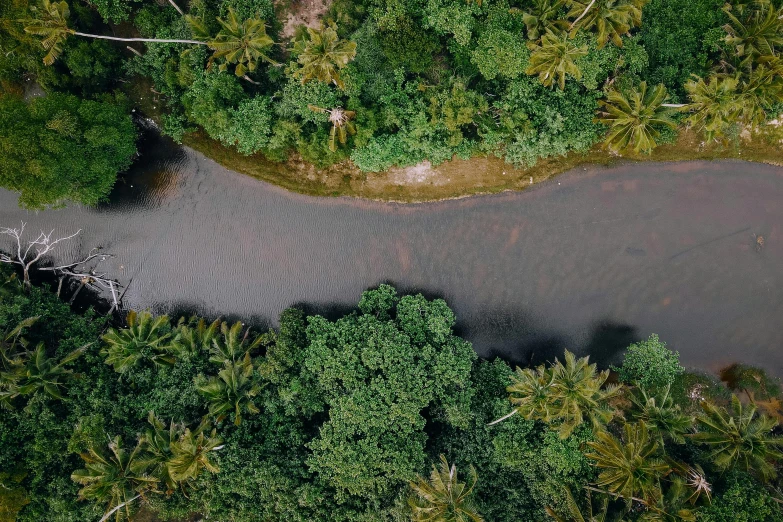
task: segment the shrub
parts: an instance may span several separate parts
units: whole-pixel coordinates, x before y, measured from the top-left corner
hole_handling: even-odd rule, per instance
[[[679,353],[668,349],[665,343],[661,342],[656,334],[652,334],[647,340],[630,345],[626,352],[623,364],[620,368],[612,368],[619,372],[621,382],[636,383],[647,388],[658,388],[667,386],[672,384],[677,376],[684,372],[684,368],[679,363]]]

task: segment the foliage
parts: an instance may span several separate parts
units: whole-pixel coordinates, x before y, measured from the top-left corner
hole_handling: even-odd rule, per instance
[[[775,435],[770,431],[778,424],[775,420],[765,415],[757,415],[755,405],[744,406],[736,396],[732,396],[730,410],[705,401],[702,405],[705,412],[697,417],[699,431],[692,435],[692,439],[707,446],[708,458],[718,469],[724,470],[736,467],[741,470],[757,473],[764,481],[775,476],[775,469],[769,462],[783,457],[780,449],[783,443],[779,436]]]
[[[413,514],[412,521],[424,521],[437,520],[445,522],[483,522],[482,518],[471,503],[470,497],[477,481],[475,469],[471,467],[469,473],[469,478],[471,485],[460,483],[455,465],[449,466],[445,456],[441,455],[439,468],[433,467],[429,480],[419,477],[417,481],[409,483],[413,493],[408,501]]]
[[[143,360],[148,360],[157,365],[174,364],[176,349],[172,341],[172,335],[169,330],[169,317],[165,316],[153,317],[151,313],[146,310],[140,314],[132,310],[127,316],[126,320],[128,327],[124,329],[111,329],[102,338],[106,346],[103,352],[106,356],[106,364],[112,365],[115,371],[123,374]]]
[[[577,359],[571,352],[565,351],[565,364],[556,359],[554,364],[549,367],[542,365],[534,369],[526,368],[517,368],[512,378],[512,384],[508,386],[509,398],[516,412],[526,419],[542,420],[551,426],[557,428],[561,438],[567,438],[577,426],[588,420],[597,432],[613,418],[615,412],[609,403],[610,399],[618,395],[620,388],[613,385],[604,386],[609,375],[608,371],[598,372],[595,364],[589,364],[589,357]]]
[[[560,90],[565,88],[566,74],[578,80],[581,76],[581,71],[574,61],[587,54],[587,46],[577,47],[565,32],[555,33],[548,29],[546,33],[542,36],[540,44],[531,46],[530,62],[525,72],[531,75],[537,75],[542,84],[548,87],[553,86],[556,80]]]
[[[566,17],[573,18],[571,33],[575,34],[578,29],[591,30],[596,33],[598,47],[602,48],[610,39],[617,47],[623,47],[621,36],[630,32],[631,28],[640,26],[642,21],[642,8],[648,0],[597,0],[590,6],[592,0],[573,0],[570,2],[571,8]]]
[[[0,186],[20,193],[19,204],[29,208],[40,208],[61,205],[69,201],[90,205],[95,205],[106,198],[114,184],[118,173],[127,169],[136,150],[135,143],[136,132],[130,118],[120,105],[106,101],[90,101],[63,94],[52,94],[42,98],[35,98],[28,103],[11,96],[0,96]]]
[[[676,377],[684,372],[684,368],[679,363],[679,352],[668,349],[656,334],[651,334],[648,339],[631,345],[626,350],[622,366],[613,369],[619,373],[620,381],[628,383],[634,383],[649,390],[661,389],[672,385]]]
[[[656,139],[660,138],[660,130],[667,127],[673,129],[677,125],[671,117],[672,110],[663,105],[667,96],[665,87],[661,84],[652,88],[648,91],[646,82],[641,82],[637,88],[625,93],[614,89],[608,93],[606,101],[599,101],[603,109],[600,113],[599,120],[611,128],[605,140],[605,146],[616,152],[621,152],[632,148],[637,153],[641,152],[650,153],[657,145]]]
[[[661,496],[661,479],[670,472],[670,467],[659,456],[659,444],[649,437],[649,432],[644,422],[624,424],[623,437],[619,439],[607,432],[598,432],[597,441],[588,443],[593,452],[586,454],[601,471],[596,484],[621,496],[630,504],[633,497],[639,497],[646,502],[655,503]]]
[[[336,24],[333,23],[327,26],[322,25],[319,30],[308,28],[308,38],[298,40],[294,48],[294,52],[297,56],[297,61],[300,66],[294,73],[295,77],[301,78],[302,83],[312,80],[317,80],[328,84],[333,82],[339,89],[344,89],[345,85],[338,72],[347,66],[356,54],[356,43],[339,39]]]

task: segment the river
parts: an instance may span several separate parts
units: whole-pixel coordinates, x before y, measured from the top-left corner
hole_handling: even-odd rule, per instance
[[[67,234],[83,228],[79,240],[57,251],[56,259],[65,259],[99,245],[116,256],[101,267],[127,284],[126,306],[170,313],[197,312],[204,315],[237,318],[260,325],[272,325],[284,307],[305,303],[311,310],[334,315],[355,306],[363,289],[390,281],[403,291],[445,298],[458,316],[458,329],[483,357],[499,355],[517,364],[548,359],[568,348],[591,355],[601,363],[616,362],[621,349],[654,332],[680,353],[684,365],[714,370],[735,361],[759,365],[783,376],[783,296],[783,168],[734,161],[630,164],[609,168],[583,167],[523,192],[416,205],[388,204],[345,198],[316,198],[294,194],[226,169],[192,150],[180,148],[162,138],[150,138],[140,161],[116,188],[109,203],[93,210],[76,206],[36,213],[18,209],[15,195],[0,190],[0,226],[12,226],[25,219],[31,232],[54,228]],[[764,249],[756,251],[754,233],[765,237]]]

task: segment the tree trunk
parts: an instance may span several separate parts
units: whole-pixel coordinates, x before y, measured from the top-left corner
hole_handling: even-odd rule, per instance
[[[207,42],[194,40],[182,39],[163,39],[141,38],[124,38],[102,35],[98,35],[73,31],[72,34],[90,38],[124,42],[141,42],[164,43],[181,43],[188,44],[207,45]]]
[[[570,25],[569,30],[573,29],[578,22],[585,16],[594,4],[596,0],[591,0],[591,1],[581,15]]]
[[[168,0],[170,4],[174,7],[181,16],[184,16],[184,12],[182,10],[174,1],[175,0]]]

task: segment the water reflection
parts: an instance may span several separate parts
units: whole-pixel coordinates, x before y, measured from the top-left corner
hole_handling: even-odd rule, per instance
[[[564,348],[590,353],[604,364],[615,362],[623,347],[654,332],[680,352],[685,363],[715,369],[734,361],[762,364],[783,375],[783,329],[777,328],[783,313],[783,299],[778,289],[783,279],[781,228],[783,221],[783,168],[737,162],[630,165],[616,168],[579,170],[527,192],[423,205],[382,204],[348,199],[320,199],[292,194],[224,169],[200,155],[154,137],[137,167],[112,194],[110,203],[96,210],[74,207],[35,214],[17,209],[14,195],[0,191],[0,225],[11,225],[24,218],[32,229],[56,227],[66,233],[83,227],[82,239],[59,252],[60,259],[99,245],[115,255],[104,267],[129,285],[126,304],[171,313],[197,313],[272,325],[284,307],[304,302],[313,310],[334,316],[354,307],[362,290],[388,280],[400,288],[446,298],[458,315],[458,328],[482,355],[500,355],[516,363],[540,362],[560,354]],[[764,250],[755,252],[753,233],[766,237]]]

